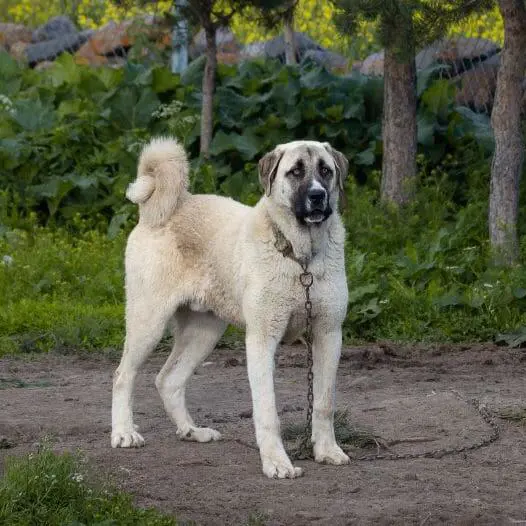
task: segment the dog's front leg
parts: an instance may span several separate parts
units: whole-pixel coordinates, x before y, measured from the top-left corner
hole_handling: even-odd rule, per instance
[[[274,369],[274,356],[279,338],[264,336],[259,332],[247,327],[246,345],[247,355],[247,366],[253,404],[253,415],[257,442],[259,447],[263,471],[269,478],[294,478],[302,475],[302,469],[293,466],[284,448],[280,435],[280,428],[275,399],[273,375]]]
[[[334,415],[336,376],[341,352],[342,338],[341,328],[329,329],[318,321],[313,327],[313,363],[314,383],[313,390],[314,398],[312,424],[312,438],[315,461],[338,465],[349,463],[349,458],[337,444],[334,431]]]

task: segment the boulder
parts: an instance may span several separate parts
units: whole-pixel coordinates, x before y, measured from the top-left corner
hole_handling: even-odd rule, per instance
[[[66,34],[60,37],[50,40],[28,45],[25,50],[25,54],[30,65],[33,66],[40,62],[48,60],[53,60],[63,52],[68,52],[73,53],[92,36],[93,31],[89,30],[84,32]]]
[[[16,42],[23,42],[27,43],[31,42],[32,38],[32,31],[24,25],[20,24],[4,23],[0,23],[0,44],[4,46],[8,51]]]
[[[475,66],[475,67],[460,74],[455,80],[458,84],[458,88],[456,96],[456,100],[458,104],[468,106],[477,111],[490,113],[492,108],[494,99],[497,82],[498,71],[500,64],[500,55],[497,54]]]
[[[33,42],[38,42],[52,40],[65,36],[65,35],[76,34],[78,31],[73,22],[66,16],[57,16],[52,18],[33,32],[32,38]]]
[[[369,55],[363,62],[360,69],[360,73],[364,75],[371,76],[383,76],[384,72],[384,50]]]
[[[308,50],[324,51],[324,49],[316,42],[303,33],[295,32],[295,41],[297,60],[301,61]],[[284,37],[282,34],[266,42],[265,47],[265,56],[269,58],[278,58],[281,62],[285,62],[285,44]]]
[[[108,61],[107,57],[97,54],[92,44],[93,39],[90,39],[80,47],[80,48],[75,54],[75,61],[77,64],[92,65],[96,66],[101,65],[106,65]]]
[[[89,43],[95,55],[108,55],[123,54],[133,43],[129,33],[132,23],[131,21],[126,21],[118,24],[112,21],[108,24],[96,32],[91,38]]]
[[[499,52],[499,47],[492,41],[482,38],[456,37],[458,38],[445,38],[437,41],[420,51],[416,57],[416,65],[418,70],[425,69],[433,64],[444,64],[452,66],[449,75],[450,77],[472,68],[474,64],[486,60]]]
[[[139,35],[145,35],[150,41],[156,41],[160,49],[171,43],[171,39],[169,29],[157,24],[157,19],[153,17],[144,17],[139,19],[126,21],[119,23],[111,22],[99,30],[95,32],[89,42],[92,48],[90,52],[84,52],[83,54],[91,56],[96,55],[102,56],[125,55],[127,50],[132,46]]]
[[[349,59],[337,53],[327,50],[322,50],[310,49],[305,52],[303,60],[310,60],[321,66],[323,66],[330,70],[335,70],[343,72],[347,72]]]
[[[44,70],[48,69],[54,65],[54,62],[50,61],[44,61],[37,64],[34,69],[37,70]]]
[[[493,42],[489,40],[481,38],[477,38],[458,37],[456,38],[445,38],[437,41],[423,49],[416,56],[415,61],[417,70],[423,70],[435,64],[451,65],[451,69],[445,74],[450,78],[470,69],[478,63],[486,60],[499,52],[498,46]],[[372,76],[383,76],[384,60],[384,50],[369,55],[363,62],[360,68],[360,72],[365,75]]]
[[[271,40],[249,44],[245,46],[241,52],[241,58],[248,59],[261,57],[278,59],[284,63],[285,61],[285,44],[283,35],[279,35]],[[295,32],[295,39],[297,60],[300,61],[304,58],[306,52],[310,50],[321,51],[325,51],[319,44],[303,33]]]
[[[227,28],[219,27],[216,32],[216,43],[218,55],[220,54],[225,55],[239,54],[241,47],[232,32]],[[206,38],[204,29],[200,29],[193,38],[188,50],[189,58],[193,60],[205,53],[206,47]]]
[[[30,43],[19,41],[21,42],[17,42],[10,47],[9,51],[12,57],[19,61],[23,62],[27,62],[26,50]]]

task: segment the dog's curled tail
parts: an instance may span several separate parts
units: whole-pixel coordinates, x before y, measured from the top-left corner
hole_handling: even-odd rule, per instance
[[[152,227],[161,226],[165,224],[174,212],[182,196],[187,195],[189,166],[186,153],[182,145],[172,138],[159,137],[154,139],[143,148],[139,160],[137,178],[127,189],[126,196],[129,200],[139,205],[140,221]]]

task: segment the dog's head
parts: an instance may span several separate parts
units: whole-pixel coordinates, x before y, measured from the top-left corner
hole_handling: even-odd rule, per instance
[[[313,141],[295,141],[277,146],[273,151],[266,154],[259,162],[259,177],[267,196],[275,202],[283,206],[290,208],[298,220],[304,224],[320,224],[328,218],[337,207],[339,195],[343,193],[343,186],[348,170],[348,161],[342,153],[332,148],[330,144]]]

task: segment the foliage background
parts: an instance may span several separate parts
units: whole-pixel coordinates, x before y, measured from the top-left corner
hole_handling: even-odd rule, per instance
[[[0,0],[0,20],[19,22],[33,26],[44,23],[49,17],[61,14],[67,14],[82,28],[96,28],[106,24],[111,20],[117,21],[143,14],[163,14],[171,9],[172,1],[166,0],[147,4],[142,7],[123,8],[108,0],[49,0],[48,2],[27,0]],[[338,35],[334,23],[334,8],[331,2],[320,0],[299,0],[295,23],[296,30],[307,34],[326,48],[338,51],[353,59],[363,59],[370,53],[379,50],[375,25],[371,23],[362,24],[359,33],[351,38]],[[504,35],[503,22],[499,11],[496,6],[493,11],[471,17],[462,23],[450,29],[450,36],[460,35],[486,38],[502,44]],[[264,40],[276,35],[280,29],[270,31],[256,22],[254,14],[235,17],[232,23],[232,30],[241,43],[248,43]]]
[[[346,189],[348,205],[343,214],[348,234],[346,254],[350,293],[349,310],[344,329],[346,341],[385,339],[400,341],[450,341],[501,340],[517,345],[526,340],[526,273],[522,267],[505,270],[490,265],[487,238],[487,198],[493,141],[488,117],[455,105],[455,88],[448,81],[434,79],[433,70],[420,72],[418,83],[419,105],[419,190],[414,203],[400,214],[378,205],[381,158],[382,81],[354,74],[349,77],[336,76],[307,62],[295,67],[260,61],[219,68],[214,135],[209,162],[198,160],[199,107],[203,60],[194,62],[181,78],[160,65],[129,63],[121,70],[77,65],[69,54],[62,55],[51,69],[39,72],[20,66],[4,53],[0,55],[0,156],[2,187],[0,198],[0,295],[5,305],[0,311],[0,352],[119,348],[123,338],[123,278],[122,257],[126,235],[136,221],[136,209],[123,197],[126,186],[133,179],[140,146],[153,135],[171,133],[183,139],[192,159],[192,191],[228,195],[252,205],[260,196],[256,165],[259,157],[277,143],[299,138],[327,139],[350,159],[350,175]],[[526,232],[521,221],[521,259],[526,257]]]

